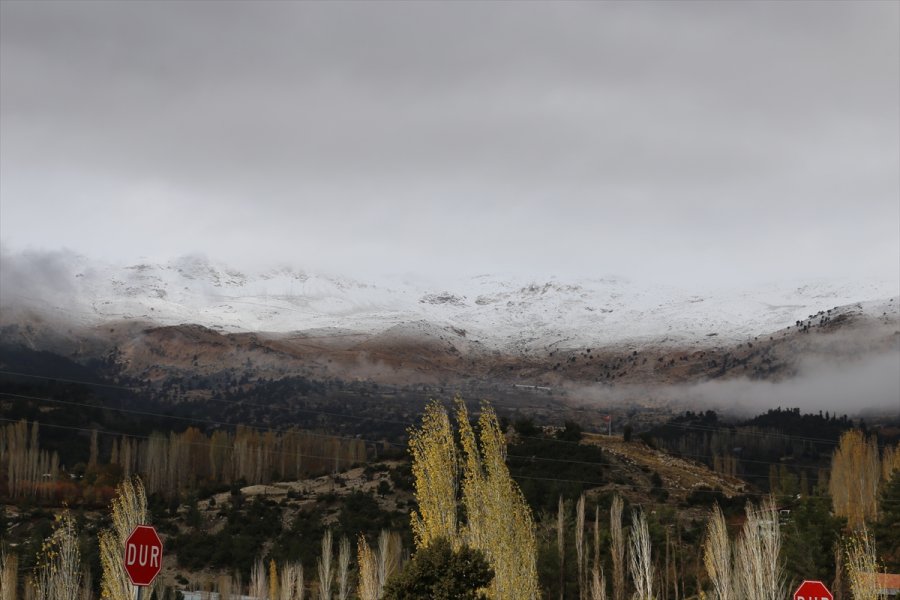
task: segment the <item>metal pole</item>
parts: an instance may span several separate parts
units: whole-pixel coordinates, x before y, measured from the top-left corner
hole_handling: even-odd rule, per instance
[[[141,600],[143,586],[135,586],[136,588],[136,600]]]

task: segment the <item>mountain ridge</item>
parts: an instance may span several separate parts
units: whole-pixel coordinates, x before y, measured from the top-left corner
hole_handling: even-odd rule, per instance
[[[368,335],[383,334],[399,326],[422,322],[462,332],[467,341],[507,353],[527,353],[549,348],[573,349],[603,346],[712,346],[742,342],[809,318],[820,311],[855,304],[872,317],[896,309],[900,283],[867,279],[760,286],[744,290],[683,288],[655,285],[642,286],[620,278],[592,278],[576,281],[540,281],[484,275],[433,286],[411,281],[380,285],[286,268],[246,272],[199,257],[184,257],[163,263],[112,264],[95,261],[70,253],[4,254],[0,273],[0,326],[49,318],[72,327],[93,328],[109,322],[135,321],[164,326],[196,324],[226,333],[259,332],[276,335],[319,330],[339,330]]]

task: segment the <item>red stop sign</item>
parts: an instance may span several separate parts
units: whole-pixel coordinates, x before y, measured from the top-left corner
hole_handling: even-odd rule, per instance
[[[834,600],[833,595],[821,581],[804,581],[795,592],[793,596],[793,600]]]
[[[161,570],[163,545],[156,531],[152,526],[138,525],[127,538],[124,551],[124,566],[134,586],[149,586]]]

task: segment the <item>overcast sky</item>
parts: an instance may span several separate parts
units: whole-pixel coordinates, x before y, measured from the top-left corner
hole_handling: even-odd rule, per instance
[[[640,280],[734,283],[859,273],[898,279],[900,258],[900,2],[433,3],[20,2],[4,0],[0,6],[0,232],[5,250],[68,248],[101,259],[165,258],[194,252],[234,263],[281,264],[358,275],[416,272],[432,276],[508,272],[569,277],[617,274]]]

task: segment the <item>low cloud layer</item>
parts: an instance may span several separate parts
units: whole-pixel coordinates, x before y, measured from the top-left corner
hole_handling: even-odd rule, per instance
[[[386,273],[469,274],[497,271],[568,276],[611,274],[658,280],[726,282],[857,273],[894,277],[899,270],[900,55],[897,2],[549,3],[55,2],[0,2],[0,151],[0,235],[14,249],[66,247],[102,259],[170,258],[199,251],[232,264],[280,261],[359,277]]]
[[[855,358],[804,360],[796,375],[779,381],[743,379],[712,380],[694,384],[649,387],[643,386],[627,386],[613,389],[593,388],[579,390],[579,394],[591,398],[591,404],[668,403],[678,409],[711,409],[731,415],[755,415],[772,408],[799,408],[804,412],[828,411],[839,414],[857,415],[871,413],[900,416],[900,349],[895,346],[892,350]]]
[[[838,364],[821,362],[814,365],[806,365],[797,376],[780,382],[756,381],[741,379],[717,382],[710,381],[690,386],[680,391],[684,400],[697,402],[739,413],[757,413],[773,407],[798,407],[805,412],[827,411],[853,415],[870,411],[885,411],[900,416],[900,351],[894,350],[885,355],[871,356]]]

